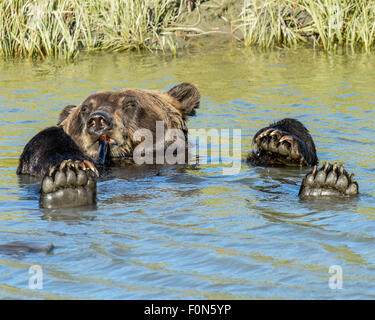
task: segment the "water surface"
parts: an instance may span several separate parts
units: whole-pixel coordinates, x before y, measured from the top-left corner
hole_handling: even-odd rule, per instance
[[[0,251],[0,298],[110,299],[373,299],[375,295],[375,203],[374,199],[375,165],[374,87],[375,74],[371,72],[375,59],[373,55],[329,55],[308,50],[284,50],[265,53],[228,46],[187,51],[175,58],[136,53],[132,54],[99,54],[81,58],[74,63],[15,61],[0,62],[0,238],[0,245],[16,240],[56,246],[52,252],[16,252]],[[302,202],[297,197],[299,185],[307,170],[252,167],[244,163],[237,175],[223,175],[221,164],[206,164],[185,168],[163,167],[115,170],[98,183],[98,201],[95,207],[60,210],[46,210],[38,208],[38,182],[32,183],[19,179],[15,173],[20,155],[26,142],[40,130],[56,123],[59,113],[65,105],[78,103],[92,92],[127,87],[167,89],[184,80],[193,82],[200,88],[202,100],[196,116],[189,119],[189,128],[241,129],[243,158],[251,147],[251,139],[255,132],[269,123],[285,117],[295,117],[305,124],[314,138],[320,160],[342,162],[348,170],[355,173],[360,186],[360,196],[354,199]],[[43,290],[29,289],[29,267],[37,264],[43,269]],[[336,290],[329,288],[329,267],[340,265],[343,272],[343,289]]]

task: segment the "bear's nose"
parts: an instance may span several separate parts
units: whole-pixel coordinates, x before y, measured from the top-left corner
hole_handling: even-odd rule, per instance
[[[87,130],[89,134],[97,135],[101,135],[105,133],[106,133],[113,128],[113,124],[112,119],[109,115],[104,112],[98,111],[99,112],[95,112],[90,115],[87,121]]]

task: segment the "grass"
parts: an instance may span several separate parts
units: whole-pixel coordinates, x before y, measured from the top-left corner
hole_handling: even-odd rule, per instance
[[[353,50],[359,48],[368,51],[374,49],[375,33],[375,1],[371,0],[268,0],[261,1],[244,0],[244,5],[241,13],[242,27],[245,45],[256,45],[267,48],[277,45],[286,46],[292,46],[298,43],[312,41],[314,45],[325,50],[330,50],[340,47],[347,47]]]
[[[179,43],[178,38],[208,34],[195,26],[181,25],[181,16],[189,14],[186,7],[187,0],[9,0],[0,2],[0,54],[4,57],[19,57],[44,58],[48,56],[73,58],[81,51],[90,52],[94,51],[157,50],[176,52]],[[241,30],[242,34],[241,40],[246,47],[254,45],[265,48],[280,46],[290,47],[302,43],[311,43],[316,47],[329,51],[339,47],[345,47],[355,50],[359,48],[365,51],[374,50],[375,32],[375,1],[371,0],[244,0],[239,17],[232,21],[234,30]],[[221,0],[200,1],[210,3],[223,12],[225,5]]]
[[[175,48],[170,36],[166,35],[170,26],[174,24],[181,12],[182,6],[182,1],[172,0],[9,0],[0,2],[0,53],[4,56],[36,57],[57,56],[68,58],[74,57],[80,50],[91,51],[103,50],[116,51],[134,49],[157,49],[166,50]]]

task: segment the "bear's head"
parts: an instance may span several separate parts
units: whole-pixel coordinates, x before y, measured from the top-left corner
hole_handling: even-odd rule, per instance
[[[140,129],[149,129],[155,138],[157,121],[163,121],[165,129],[181,129],[186,135],[187,131],[185,121],[187,116],[194,114],[195,108],[199,106],[200,95],[198,89],[191,83],[182,83],[167,91],[154,91],[139,89],[123,89],[119,91],[105,91],[92,94],[77,106],[71,105],[65,107],[60,115],[58,124],[77,144],[87,155],[94,159],[98,158],[101,139],[106,139],[110,146],[109,156],[113,159],[130,157],[134,149],[140,142],[133,134]]]

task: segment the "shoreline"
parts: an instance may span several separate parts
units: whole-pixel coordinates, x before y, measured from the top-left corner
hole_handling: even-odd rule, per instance
[[[347,0],[333,0],[329,7],[324,0],[168,0],[150,0],[146,1],[128,0],[98,0],[77,2],[70,0],[43,0],[36,2],[29,0],[15,0],[8,3],[0,4],[0,55],[3,59],[11,57],[38,59],[44,60],[48,57],[62,58],[71,60],[81,53],[98,52],[149,51],[176,54],[178,50],[188,47],[197,38],[202,40],[213,37],[219,41],[233,41],[244,47],[255,47],[268,50],[278,48],[309,47],[329,52],[342,48],[349,51],[371,52],[375,44],[375,3],[369,0],[365,0],[354,4]]]

